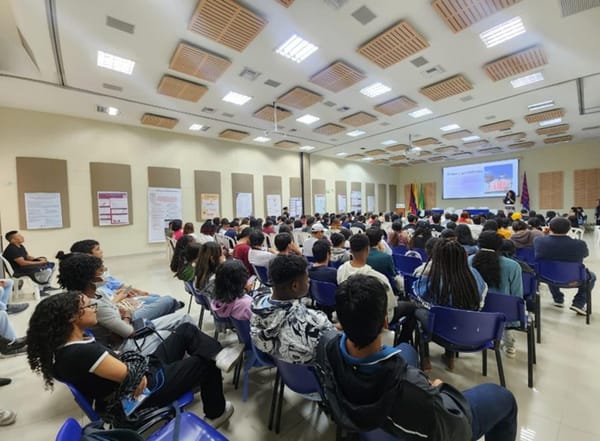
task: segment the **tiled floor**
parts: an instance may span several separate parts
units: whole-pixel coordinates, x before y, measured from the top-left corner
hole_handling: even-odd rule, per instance
[[[519,407],[520,441],[600,441],[600,381],[597,374],[600,363],[600,317],[598,306],[590,326],[586,326],[583,318],[568,310],[560,310],[552,306],[548,292],[544,291],[542,298],[543,320],[543,342],[538,347],[538,363],[534,370],[535,389],[528,389],[526,381],[526,359],[524,334],[518,334],[519,351],[516,360],[504,359],[508,387],[516,395]],[[286,392],[282,418],[282,429],[279,435],[269,432],[266,427],[274,373],[268,369],[251,373],[250,398],[246,404],[241,401],[241,390],[234,390],[231,384],[232,373],[225,376],[225,395],[235,404],[235,412],[228,425],[221,430],[232,441],[292,440],[335,440],[335,427],[318,411],[318,407],[292,393]],[[17,424],[0,429],[0,440],[46,441],[53,440],[60,425],[68,416],[75,416],[82,422],[86,421],[64,386],[58,384],[53,392],[44,391],[42,380],[29,371],[25,356],[0,360],[0,376],[13,378],[13,384],[0,388],[0,408],[10,408],[18,412]],[[152,254],[140,256],[107,258],[106,263],[113,275],[138,287],[160,293],[169,293],[187,302],[188,298],[180,281],[172,278],[164,254]],[[440,349],[432,344],[433,378],[438,378],[464,389],[485,381],[498,381],[493,355],[489,359],[489,378],[481,377],[481,356],[464,354],[457,361],[454,374],[444,370],[439,359]],[[586,261],[589,268],[600,275],[600,250],[591,243],[591,234],[587,237],[591,255]],[[25,331],[33,305],[27,312],[10,316],[20,336]],[[197,401],[189,409],[202,416],[201,402]],[[210,331],[212,324],[205,318],[204,331]],[[192,314],[197,315],[199,308],[193,305]]]

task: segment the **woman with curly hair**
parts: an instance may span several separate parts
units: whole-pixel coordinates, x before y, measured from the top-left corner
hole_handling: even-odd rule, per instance
[[[181,323],[193,323],[193,319],[182,312],[174,312],[180,307],[179,302],[169,297],[163,297],[160,301],[132,311],[121,307],[118,303],[121,299],[116,296],[111,299],[101,289],[105,281],[103,280],[104,268],[102,260],[92,255],[80,253],[72,253],[66,254],[59,252],[57,256],[60,260],[58,281],[61,286],[71,291],[78,291],[87,296],[98,300],[97,306],[98,312],[97,317],[98,325],[93,329],[97,339],[104,344],[122,351],[138,349],[145,354],[152,353],[164,338]],[[134,333],[133,320],[143,318],[151,320],[157,332],[147,336],[139,341],[133,340]],[[160,310],[160,315],[153,315],[152,311],[159,311],[153,307],[162,303],[163,299],[171,305],[169,311]],[[162,312],[169,312],[165,316]]]
[[[221,245],[213,241],[202,244],[196,264],[196,288],[212,298],[214,287],[214,279],[217,267],[225,261],[225,256],[223,256]]]
[[[211,306],[216,315],[223,318],[230,317],[239,320],[249,320],[252,316],[251,306],[252,297],[246,293],[251,289],[253,282],[249,283],[248,274],[245,267],[241,261],[235,260],[229,260],[220,265],[217,269],[215,274],[214,295]]]
[[[42,375],[47,389],[52,389],[55,379],[72,384],[89,400],[94,403],[95,409],[109,422],[121,417],[121,399],[130,396],[137,397],[146,389],[151,393],[140,408],[168,405],[186,392],[199,386],[207,421],[215,427],[225,422],[233,412],[233,405],[224,399],[221,373],[213,359],[221,352],[221,346],[217,341],[202,333],[192,324],[182,324],[148,357],[129,352],[119,355],[86,334],[85,330],[94,327],[97,323],[98,301],[76,292],[71,291],[46,298],[39,303],[30,319],[27,335],[28,346],[27,353],[30,368],[35,372]]]

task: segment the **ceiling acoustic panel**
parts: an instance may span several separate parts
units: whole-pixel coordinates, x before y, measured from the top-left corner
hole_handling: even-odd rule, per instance
[[[465,143],[462,145],[466,148],[477,148],[481,147],[486,146],[489,144],[488,140],[480,140],[476,141]]]
[[[362,154],[351,154],[353,155],[346,156],[346,159],[354,160],[358,160],[363,158],[366,157]]]
[[[463,75],[457,75],[420,89],[420,93],[424,95],[433,101],[437,101],[443,99],[466,92],[474,88],[472,85]]]
[[[417,106],[416,102],[405,96],[401,96],[380,104],[374,107],[375,110],[386,115],[391,116],[405,111],[413,108]]]
[[[418,159],[413,159],[415,160],[411,160],[409,164],[412,165],[421,164],[426,163],[426,160]]]
[[[382,155],[388,153],[384,150],[380,149],[374,149],[365,152],[365,155],[370,156],[377,156]]]
[[[426,137],[428,138],[424,138],[417,140],[413,141],[413,145],[416,146],[421,147],[435,144],[439,144],[439,142],[436,138],[430,137]]]
[[[275,121],[274,116],[273,105],[266,105],[261,108],[252,114],[254,117],[268,121],[273,122]],[[292,112],[281,107],[277,106],[277,122],[281,121],[287,118],[292,115]]]
[[[365,74],[348,64],[342,61],[337,61],[313,75],[310,79],[311,82],[333,92],[338,92],[357,83],[358,82],[366,78]]]
[[[180,43],[177,47],[170,62],[169,69],[196,77],[208,81],[215,82],[225,71],[231,64],[230,60],[195,46],[185,43]]]
[[[458,147],[452,145],[450,146],[446,146],[435,148],[434,151],[438,153],[449,153],[456,152],[458,149]]]
[[[409,147],[408,145],[404,144],[396,144],[398,145],[389,146],[384,149],[389,152],[393,152],[406,151]]]
[[[534,123],[548,120],[558,118],[562,118],[565,113],[564,109],[561,108],[549,110],[527,115],[524,116],[525,120],[529,123]]]
[[[323,101],[323,96],[304,88],[300,87],[295,87],[284,94],[277,99],[277,102],[280,104],[287,105],[299,109],[303,109],[319,102]]]
[[[507,148],[513,150],[519,149],[530,148],[534,146],[535,144],[536,143],[529,141],[531,142],[524,142],[512,144],[508,145]]]
[[[547,144],[551,144],[571,141],[573,139],[572,135],[565,135],[563,136],[558,136],[544,139],[544,143]]]
[[[367,113],[361,111],[340,119],[340,122],[356,127],[362,126],[373,122],[377,121],[377,117]]]
[[[527,137],[525,132],[517,132],[519,133],[514,133],[500,136],[496,137],[496,140],[500,142],[505,142],[509,141],[512,142],[520,140],[521,140]]]
[[[196,102],[205,94],[208,89],[206,86],[184,80],[168,75],[164,75],[161,80],[158,87],[158,93],[187,101]]]
[[[232,140],[241,140],[249,136],[249,133],[247,132],[230,129],[227,129],[218,134],[220,138],[222,138]]]
[[[441,18],[455,34],[487,17],[492,15],[501,10],[522,1],[520,0],[434,0],[431,5]]]
[[[404,155],[397,155],[395,156],[391,157],[390,156],[389,161],[398,161],[405,160],[408,158]]]
[[[332,123],[328,123],[318,127],[313,130],[313,132],[324,135],[334,135],[341,132],[346,130],[347,129],[343,126]]]
[[[428,47],[429,44],[422,35],[418,32],[406,21],[401,21],[358,48],[357,52],[384,69],[389,67],[415,54]]]
[[[529,71],[548,64],[547,56],[541,46],[533,46],[528,48],[498,59],[484,65],[484,69],[488,77],[494,81],[494,82]]]
[[[241,5],[237,2],[232,0],[200,0],[191,19],[188,29],[201,35],[231,48],[239,52],[243,52],[252,41],[262,30],[267,24],[266,20]]]
[[[295,141],[285,140],[281,140],[283,141],[276,142],[274,145],[278,147],[285,148],[290,148],[299,147],[300,145],[301,144]]]
[[[443,161],[444,160],[448,158],[445,156],[441,156],[441,155],[439,156],[431,156],[431,157],[427,159],[431,162]]]
[[[287,8],[288,8],[293,4],[294,0],[276,0],[276,2]]]
[[[502,120],[504,121],[500,121],[480,126],[479,125],[479,130],[486,133],[497,131],[510,129],[514,126],[514,122],[511,120]]]
[[[539,135],[550,135],[562,133],[566,132],[570,129],[570,125],[568,124],[562,124],[558,125],[547,127],[537,129],[536,132]]]
[[[371,161],[371,164],[378,165],[384,165],[389,163],[390,162],[386,159],[378,159]]]
[[[403,168],[406,167],[410,167],[410,165],[411,164],[400,162],[389,165],[392,167],[399,167]]]
[[[479,153],[486,154],[497,153],[502,151],[502,148],[500,147],[486,147],[488,148],[479,149],[477,152]]]
[[[461,130],[455,132],[449,133],[442,135],[443,138],[447,140],[452,140],[466,137],[471,135],[472,133],[471,131],[467,130]]]
[[[178,122],[178,119],[167,117],[149,113],[144,113],[141,119],[141,123],[145,125],[149,125],[163,128],[172,129],[175,127]]]

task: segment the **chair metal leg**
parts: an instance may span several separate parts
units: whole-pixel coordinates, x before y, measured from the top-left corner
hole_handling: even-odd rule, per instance
[[[268,430],[271,431],[273,427],[273,421],[275,413],[275,411],[277,396],[278,388],[280,380],[280,376],[278,371],[277,370],[274,382],[273,389],[271,404],[270,409],[268,426]]]
[[[533,361],[534,357],[535,345],[533,330],[530,325],[527,331],[527,341],[528,345],[527,350],[528,377],[528,387],[533,389]]]
[[[586,312],[586,324],[589,325],[590,323],[590,316],[592,313],[592,299],[590,286],[589,282],[590,281],[586,282],[586,299],[587,297],[586,305],[587,303]]]
[[[192,295],[190,295],[190,298],[188,304],[187,314],[190,314],[192,302]]]
[[[487,350],[483,350],[482,353],[482,374],[483,376],[487,376]]]
[[[504,372],[502,361],[501,353],[499,344],[497,344],[494,350],[495,352],[496,357],[497,365],[500,381],[501,386],[506,387],[506,384]]]
[[[280,378],[280,387],[278,400],[278,404],[276,413],[275,432],[277,434],[279,434],[280,430],[281,416],[283,404],[283,397],[285,385],[283,379]]]
[[[536,303],[535,308],[535,323],[537,330],[537,343],[541,343],[541,329],[542,325],[541,320],[541,301],[539,293],[536,293],[535,299]]]
[[[201,306],[201,309],[199,317],[198,327],[201,331],[202,327],[204,314],[205,311],[204,306]],[[189,311],[188,312],[189,314]]]

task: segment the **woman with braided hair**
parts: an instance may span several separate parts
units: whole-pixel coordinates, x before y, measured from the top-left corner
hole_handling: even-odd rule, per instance
[[[28,347],[27,352],[29,365],[34,372],[42,375],[47,389],[52,389],[55,379],[72,384],[94,405],[96,410],[109,421],[114,420],[111,415],[122,398],[130,396],[137,397],[147,388],[150,392],[149,397],[142,403],[141,408],[164,406],[174,401],[186,392],[199,387],[206,419],[211,424],[216,427],[224,423],[233,413],[233,405],[224,399],[221,372],[212,359],[222,350],[217,341],[202,333],[193,324],[183,323],[147,358],[133,351],[117,354],[88,335],[85,330],[94,326],[97,322],[96,315],[97,301],[77,292],[71,291],[48,297],[38,304],[30,320],[27,335]]]

